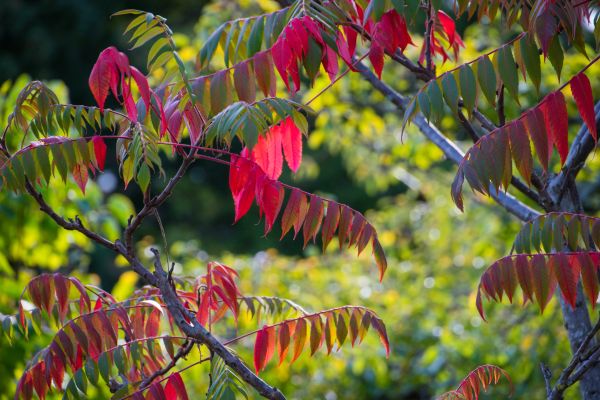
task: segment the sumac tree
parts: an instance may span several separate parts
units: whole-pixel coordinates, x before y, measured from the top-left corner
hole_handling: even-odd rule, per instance
[[[0,140],[1,188],[33,197],[42,211],[64,229],[77,231],[123,257],[146,284],[129,299],[115,299],[110,293],[59,274],[40,274],[25,287],[17,314],[2,320],[6,335],[27,335],[30,329],[53,329],[53,340],[30,360],[18,384],[16,398],[44,397],[51,391],[64,391],[66,398],[82,398],[91,385],[108,385],[115,398],[187,399],[183,370],[204,362],[212,364],[208,399],[245,395],[250,387],[266,398],[281,399],[285,396],[258,375],[275,358],[280,363],[306,352],[327,351],[361,342],[369,331],[378,336],[389,354],[389,343],[384,323],[373,310],[349,305],[312,313],[286,299],[253,297],[239,291],[237,271],[217,261],[207,263],[205,274],[192,280],[175,276],[168,256],[153,249],[153,266],[146,265],[136,250],[136,232],[145,220],[158,217],[158,211],[193,163],[210,162],[227,166],[236,222],[256,204],[266,235],[279,225],[282,238],[293,230],[305,246],[319,237],[325,250],[336,235],[339,246],[371,251],[380,280],[388,265],[375,228],[360,213],[341,203],[303,191],[279,180],[285,165],[295,173],[302,162],[303,136],[309,134],[310,102],[349,73],[359,74],[404,114],[403,129],[411,123],[459,166],[450,194],[461,211],[464,207],[462,189],[465,179],[474,192],[490,197],[525,223],[511,254],[495,262],[483,273],[477,292],[477,308],[483,318],[483,300],[512,300],[517,286],[522,289],[524,302],[537,302],[542,310],[557,290],[574,355],[555,382],[544,366],[548,398],[557,399],[577,381],[586,400],[600,396],[599,345],[594,337],[600,325],[591,326],[586,300],[594,307],[599,292],[600,222],[584,214],[574,180],[597,142],[598,106],[594,106],[588,68],[599,59],[597,55],[573,77],[561,77],[564,56],[571,50],[588,54],[583,31],[594,24],[595,2],[569,0],[503,1],[457,0],[451,10],[442,10],[442,1],[362,0],[296,1],[283,4],[280,11],[226,22],[207,39],[192,66],[183,61],[164,17],[137,10],[118,11],[115,16],[129,19],[125,33],[133,48],[147,47],[147,74],[130,64],[127,55],[112,46],[101,52],[90,74],[89,84],[96,106],[60,104],[56,95],[42,82],[32,81],[21,93]],[[133,216],[119,238],[106,238],[85,223],[85,216],[63,217],[47,204],[38,189],[72,178],[84,193],[89,178],[104,169],[109,145],[114,148],[124,186],[135,183],[143,193],[143,207]],[[502,46],[443,73],[436,72],[447,60],[457,62],[464,44],[454,21],[462,15],[480,20],[502,19],[512,37]],[[226,340],[211,334],[214,325],[247,309],[254,316],[257,303],[276,310],[286,307],[297,315]],[[540,97],[538,103],[510,121],[506,116],[507,101],[520,105],[519,86],[528,81],[541,93],[541,66],[549,61],[562,84]],[[470,372],[455,390],[442,398],[477,398],[481,390],[509,375],[497,366],[483,365]],[[402,65],[421,85],[417,92],[405,97],[381,80],[386,61]],[[465,152],[435,125],[446,115],[455,117],[474,144]],[[301,104],[294,95],[321,73],[327,74],[332,82],[315,97]],[[248,337],[254,337],[253,369],[234,353],[231,346]],[[581,127],[576,136],[569,136],[568,101],[574,102],[581,113]],[[166,156],[180,163],[175,174],[166,177],[162,165]],[[199,360],[180,370],[177,363],[195,350]],[[151,182],[162,177],[166,183],[158,193],[153,193]],[[488,106],[496,112],[491,121],[481,110]],[[407,54],[410,47],[420,48],[414,60]],[[5,138],[19,136],[18,147]],[[106,107],[107,100],[121,105],[115,109]],[[506,192],[513,188],[521,193],[516,197]]]

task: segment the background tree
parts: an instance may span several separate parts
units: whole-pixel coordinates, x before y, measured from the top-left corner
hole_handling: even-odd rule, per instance
[[[435,107],[431,107],[437,105],[436,101],[442,99],[437,96],[436,98],[437,94],[433,87],[431,83],[423,90],[426,94],[426,96],[421,94],[422,92],[417,95],[417,100],[414,104],[423,109],[424,109],[425,113],[431,115],[431,110],[435,111],[433,112],[440,111]],[[498,167],[495,171],[491,171],[492,173],[491,178],[486,178],[486,173],[490,173],[490,171],[483,171],[483,175],[478,175],[477,178],[481,181],[479,186],[475,189],[481,189],[481,182],[485,182],[485,185],[483,187],[483,191],[487,193],[489,191],[494,191],[492,190],[487,190],[487,182],[485,179],[491,180],[492,185],[497,184],[503,183],[506,185],[505,177],[507,173],[505,172],[507,169],[506,164],[501,162],[494,166]],[[495,151],[501,152],[502,146],[504,144],[504,149],[511,147],[505,144],[509,142],[509,138],[512,140],[512,136],[506,132],[500,134],[497,132],[501,132],[504,130],[500,130],[489,136],[495,141],[497,137],[500,138],[505,138],[505,139],[498,139],[499,143],[498,150],[494,147],[493,151],[489,150],[491,146],[489,147],[484,147],[490,144],[483,146],[488,153],[486,154],[496,154]],[[377,80],[371,75],[366,74],[367,70],[360,70],[363,75],[366,75],[368,81],[372,83],[379,89],[384,90],[384,93],[391,97],[391,98],[397,105],[402,106],[402,104],[406,105],[408,103],[401,101],[401,97],[396,97],[393,93],[389,91],[389,87],[379,85]],[[457,89],[460,88],[461,93],[463,96],[463,100],[466,101],[464,97],[469,97],[468,91],[469,87],[467,85],[467,90],[465,93],[464,88],[462,83],[469,80],[469,74],[467,70],[462,67],[459,73],[457,73],[457,78],[455,78]],[[439,93],[441,96],[446,98],[446,100],[450,99],[448,105],[452,111],[454,106],[453,102],[453,98],[447,94],[452,92],[452,88],[451,79],[447,78],[450,75],[442,75],[439,79],[444,81],[441,88],[446,96],[444,96],[441,92]],[[441,21],[445,21],[444,28],[444,32],[434,30],[435,23],[430,24],[433,26],[429,30],[429,35],[434,35],[439,32],[441,35],[446,35],[449,39],[449,32],[447,27],[450,26],[447,20],[439,16],[443,14],[436,14],[430,9],[429,9],[432,20],[437,16]],[[428,46],[424,46],[423,55],[424,53],[424,63],[431,68],[423,68],[418,71],[414,70],[419,78],[424,79],[422,78],[429,79],[426,75],[428,69],[431,69],[432,64],[429,60],[427,53],[427,48]],[[509,198],[503,197],[505,196],[500,196],[500,200],[504,205],[508,205],[513,211],[520,212],[524,210],[524,212],[530,212],[514,201]],[[430,129],[427,128],[428,124],[423,120],[422,120],[417,116],[415,120],[417,123],[416,125],[422,130],[423,130],[430,135],[430,138],[439,139],[439,136],[435,134],[435,130]],[[552,280],[560,275],[556,271],[560,271],[562,267],[556,267],[552,266],[552,262],[549,262],[550,267],[549,271],[550,271],[549,277],[550,281],[549,280],[548,288],[542,285],[540,290],[547,290],[552,287]],[[371,46],[370,51],[370,55],[372,59],[376,69],[377,69],[379,64],[378,61],[379,59],[378,50],[373,50],[373,46]],[[490,273],[486,273],[483,277],[491,276],[492,280],[492,284],[498,284],[498,281],[494,282],[493,280],[495,272],[494,271],[498,269],[503,270],[505,264],[499,263],[500,267],[493,268],[494,266],[490,269]],[[504,80],[509,81],[513,78],[502,77],[503,73],[500,72],[508,73],[513,74],[509,69],[499,69],[494,71],[497,76]],[[475,168],[479,174],[481,173],[480,171],[481,167],[474,162],[471,153],[475,153],[475,151],[472,152],[469,152],[470,158],[467,160],[473,162]],[[553,222],[552,226],[557,226],[560,228],[553,228],[559,230],[553,232],[556,239],[560,236],[555,232],[560,232],[562,224],[554,224]],[[542,103],[542,105],[550,103],[555,104],[558,103],[554,99],[558,96],[554,95],[549,97],[553,99],[551,102],[547,102],[545,99]],[[516,157],[517,163],[517,167],[520,172],[523,166],[523,161]],[[510,282],[510,280],[505,282],[500,280],[501,285],[500,287],[505,290],[510,291],[510,287],[506,287],[506,282]],[[451,151],[448,154],[451,159],[457,160],[456,154]],[[494,176],[494,172],[498,171],[503,171],[500,175],[501,179],[493,180],[499,175]],[[543,293],[540,297],[536,291],[536,299],[546,299]],[[435,49],[435,41],[431,40],[429,46],[434,49]],[[563,286],[560,281],[562,279],[558,278],[559,283],[560,287],[564,292]],[[521,64],[521,69],[527,69],[525,70],[529,71],[529,64],[524,68]],[[470,175],[466,174],[470,184],[478,181],[469,180],[469,176]],[[542,112],[546,111],[546,114],[549,114],[548,110],[544,110],[545,107],[540,107],[542,110]],[[479,64],[474,68],[479,74]],[[583,226],[580,222],[581,222],[581,218],[576,218],[580,225]],[[466,132],[469,133],[468,125],[465,125]],[[495,143],[491,140],[488,142],[483,141],[482,143]],[[559,152],[561,152],[565,149],[558,146],[559,148]],[[501,157],[497,157],[502,161],[507,160]],[[461,166],[461,171],[464,171],[466,167]],[[503,112],[504,107],[499,107],[500,111]],[[572,218],[567,217],[568,221],[570,222]],[[532,264],[531,268],[536,268],[536,266]],[[589,102],[583,103],[586,107]],[[520,185],[521,189],[525,187],[524,185]],[[466,74],[466,77],[461,75],[461,73]],[[554,129],[550,123],[551,128],[550,131]],[[511,130],[507,128],[507,132],[511,132]],[[481,142],[477,148],[481,148]],[[544,223],[543,226],[548,226],[548,224]],[[498,52],[493,52],[489,54],[495,54]],[[444,86],[444,82],[450,82],[445,85]],[[560,248],[558,245],[553,248]],[[566,298],[569,299],[569,295],[567,294]],[[553,107],[550,111],[555,111]],[[531,128],[529,128],[529,132],[532,132]],[[543,124],[547,123],[544,119]],[[494,68],[494,63],[492,63],[492,67]],[[531,192],[529,195],[533,197]],[[572,225],[575,223],[571,223],[568,225]],[[548,257],[548,259],[552,259],[552,257]],[[409,63],[409,68],[412,68]],[[482,110],[485,107],[481,106]],[[557,110],[560,111],[560,106]],[[467,162],[462,163],[467,165]],[[557,243],[559,242],[558,238],[556,242]],[[497,61],[496,60],[492,58],[493,61]],[[535,145],[535,138],[533,143]],[[581,237],[583,238],[586,236],[584,235]],[[431,104],[426,103],[429,101]],[[559,265],[565,265],[563,264],[556,264]],[[543,7],[542,10],[546,10]],[[506,64],[510,66],[510,63]],[[438,85],[438,91],[440,88]],[[427,111],[429,106],[429,112]],[[517,188],[519,185],[517,182]],[[486,288],[484,284],[484,290]],[[507,154],[505,153],[499,153],[502,154]],[[494,290],[499,290],[497,289],[491,289]],[[525,167],[527,164],[525,162]],[[525,177],[526,181],[528,179]],[[457,198],[459,196],[454,196]],[[544,247],[547,249],[549,247]],[[576,266],[572,268],[577,268]],[[520,281],[521,285],[523,283]],[[458,118],[460,118],[460,114],[459,116]],[[515,124],[511,124],[511,126],[513,125]],[[439,143],[439,141],[435,143]],[[510,144],[512,144],[511,140]],[[487,292],[488,294],[491,292]],[[542,300],[542,304],[544,301]],[[538,59],[539,62],[539,56]],[[502,91],[499,92],[502,93]],[[557,114],[560,115],[560,113]],[[524,175],[527,176],[527,174]],[[545,229],[548,230],[548,228]],[[510,274],[510,268],[509,271]],[[406,11],[408,10],[403,10]],[[521,11],[516,11],[519,12]],[[559,15],[561,14],[556,14]],[[520,44],[520,39],[519,42]],[[507,55],[503,56],[504,57]],[[579,107],[582,108],[584,107]],[[552,114],[554,113],[549,113]],[[485,124],[485,119],[484,122]],[[552,136],[555,137],[557,136]],[[542,161],[543,163],[543,158]],[[497,187],[496,190],[497,192]],[[576,238],[577,240],[577,235]],[[581,239],[584,240],[586,239]],[[592,260],[593,262],[593,257]],[[575,275],[577,274],[572,274]],[[532,298],[533,300],[533,295]],[[578,256],[580,258],[582,258]]]

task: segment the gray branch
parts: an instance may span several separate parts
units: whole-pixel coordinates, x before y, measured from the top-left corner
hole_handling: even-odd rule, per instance
[[[459,165],[465,155],[459,147],[445,136],[433,125],[429,123],[423,115],[419,113],[412,119],[412,123],[417,126],[421,133],[426,137],[440,149],[448,159]],[[520,201],[510,194],[501,192],[496,193],[495,188],[490,188],[491,197],[509,212],[523,221],[527,221],[539,215],[538,212]],[[362,63],[358,63],[356,67],[358,71],[369,83],[402,111],[406,110],[409,100],[395,91],[395,90],[380,80]]]

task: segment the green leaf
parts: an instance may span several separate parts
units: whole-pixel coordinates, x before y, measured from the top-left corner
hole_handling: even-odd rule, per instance
[[[419,108],[428,121],[429,121],[431,114],[431,107],[428,95],[425,90],[422,89],[417,95],[417,100]]]
[[[164,33],[164,31],[162,27],[153,27],[146,32],[139,38],[138,38],[134,44],[129,50],[133,50],[140,47],[150,40],[154,38],[158,35]]]
[[[471,115],[476,103],[476,82],[474,73],[469,65],[463,65],[458,72],[460,85],[461,95],[466,109],[468,114]]]
[[[557,74],[558,79],[560,83],[561,76],[562,66],[563,68],[564,54],[562,48],[560,44],[559,37],[557,34],[552,40],[549,47],[548,54],[548,58]]]
[[[262,41],[264,29],[264,20],[265,20],[264,16],[260,16],[255,23],[250,33],[247,44],[247,52],[246,54],[248,58],[252,57],[255,54],[260,51],[262,45]]]
[[[534,85],[538,94],[541,80],[541,71],[539,50],[532,36],[527,35],[520,40],[520,50],[527,72],[527,73]]]
[[[145,163],[143,164],[142,164],[139,170],[136,180],[142,191],[143,192],[145,193],[149,185],[151,176],[150,174],[150,170],[147,164]]]
[[[227,23],[220,26],[208,39],[202,48],[199,55],[199,63],[202,68],[206,67],[212,58],[220,41],[220,39],[225,28],[229,23]]]
[[[458,114],[458,101],[459,97],[457,84],[454,75],[451,73],[445,73],[442,78],[443,95],[446,102],[454,114]]]
[[[123,9],[125,10],[121,10],[112,14],[111,17],[114,16],[126,15],[130,14],[137,15],[142,14],[146,14],[146,12],[140,10],[134,9]]]
[[[477,64],[477,72],[479,85],[484,95],[490,104],[495,107],[496,103],[496,95],[497,83],[496,74],[492,63],[487,55],[480,58]]]
[[[436,79],[428,83],[427,89],[427,93],[430,101],[431,107],[431,113],[432,117],[435,121],[439,121],[443,115],[444,108],[443,97],[442,93]]]
[[[511,47],[506,45],[498,50],[498,63],[499,75],[508,91],[519,105],[518,86],[518,76],[517,65],[512,54]]]

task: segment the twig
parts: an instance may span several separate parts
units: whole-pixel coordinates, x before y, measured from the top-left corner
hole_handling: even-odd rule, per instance
[[[425,49],[426,69],[432,73],[435,77],[435,67],[432,61],[431,42],[432,41],[434,18],[433,17],[433,7],[430,0],[425,4],[426,10],[426,21],[425,44]]]
[[[504,84],[501,84],[499,90],[498,89],[497,110],[498,118],[499,122],[498,124],[499,126],[503,126],[506,124],[506,120],[504,102]]]
[[[146,217],[153,213],[154,209],[158,207],[164,203],[172,193],[173,189],[182,178],[195,159],[194,157],[190,155],[185,158],[174,176],[169,181],[161,193],[156,196],[145,203],[143,207],[140,211],[130,222],[124,233],[124,239],[126,248],[128,253],[133,254],[133,235],[135,231],[141,224]]]
[[[194,347],[195,342],[189,339],[186,344],[180,348],[169,363],[162,368],[156,371],[151,375],[142,381],[140,385],[140,390],[142,390],[151,384],[156,378],[165,374],[175,367],[175,366],[180,359],[188,355]]]
[[[552,374],[551,370],[545,365],[542,363],[540,363],[540,366],[542,373],[544,379],[547,396],[551,395],[552,389],[551,382]]]

